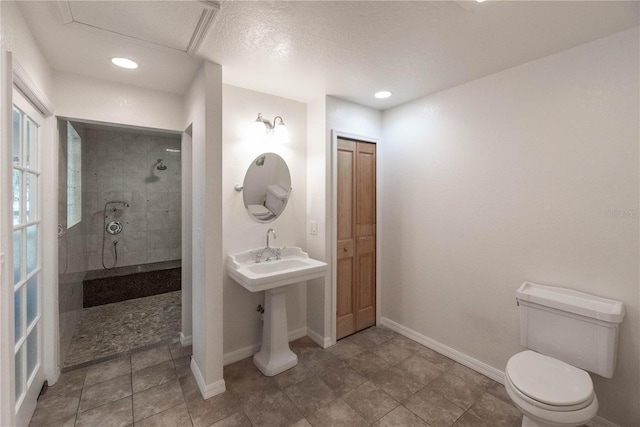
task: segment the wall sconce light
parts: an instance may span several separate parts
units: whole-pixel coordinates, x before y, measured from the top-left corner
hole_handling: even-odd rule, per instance
[[[278,141],[283,142],[289,141],[288,130],[281,116],[276,116],[273,121],[273,125],[268,119],[263,118],[262,114],[259,113],[253,125],[254,129],[254,134],[258,136],[266,134],[271,135]]]

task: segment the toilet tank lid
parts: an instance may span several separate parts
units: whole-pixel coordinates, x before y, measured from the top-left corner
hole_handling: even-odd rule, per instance
[[[519,302],[525,301],[565,311],[608,322],[617,323],[621,323],[625,315],[625,311],[622,302],[599,297],[573,290],[557,287],[537,284],[529,282],[524,282],[516,292],[516,297]]]
[[[268,191],[269,191],[275,196],[281,199],[283,199],[287,198],[288,194],[287,190],[282,187],[281,186],[276,184],[272,184],[267,186]]]

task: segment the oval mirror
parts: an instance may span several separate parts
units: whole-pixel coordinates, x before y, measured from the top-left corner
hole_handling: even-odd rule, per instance
[[[274,153],[264,153],[253,160],[246,173],[243,185],[243,199],[246,210],[253,219],[262,223],[267,223],[275,220],[284,210],[287,204],[291,188],[291,179],[289,169],[283,158]]]

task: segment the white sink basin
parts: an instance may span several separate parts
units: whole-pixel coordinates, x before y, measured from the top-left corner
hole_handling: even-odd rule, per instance
[[[309,258],[308,254],[297,247],[282,248],[280,261],[273,259],[269,261],[264,260],[256,264],[256,252],[262,250],[262,248],[235,254],[227,256],[227,272],[232,278],[249,291],[256,292],[267,290],[286,285],[325,276],[327,264],[323,262]]]

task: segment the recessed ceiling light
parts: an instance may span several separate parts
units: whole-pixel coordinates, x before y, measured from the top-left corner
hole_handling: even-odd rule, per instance
[[[475,0],[479,3],[481,3],[485,1],[486,0]]]
[[[382,99],[387,98],[391,96],[391,92],[387,91],[380,91],[376,93],[373,95],[377,98]]]
[[[121,57],[115,57],[110,60],[113,64],[123,68],[130,69],[136,69],[138,68],[138,64],[134,61],[130,59]]]

